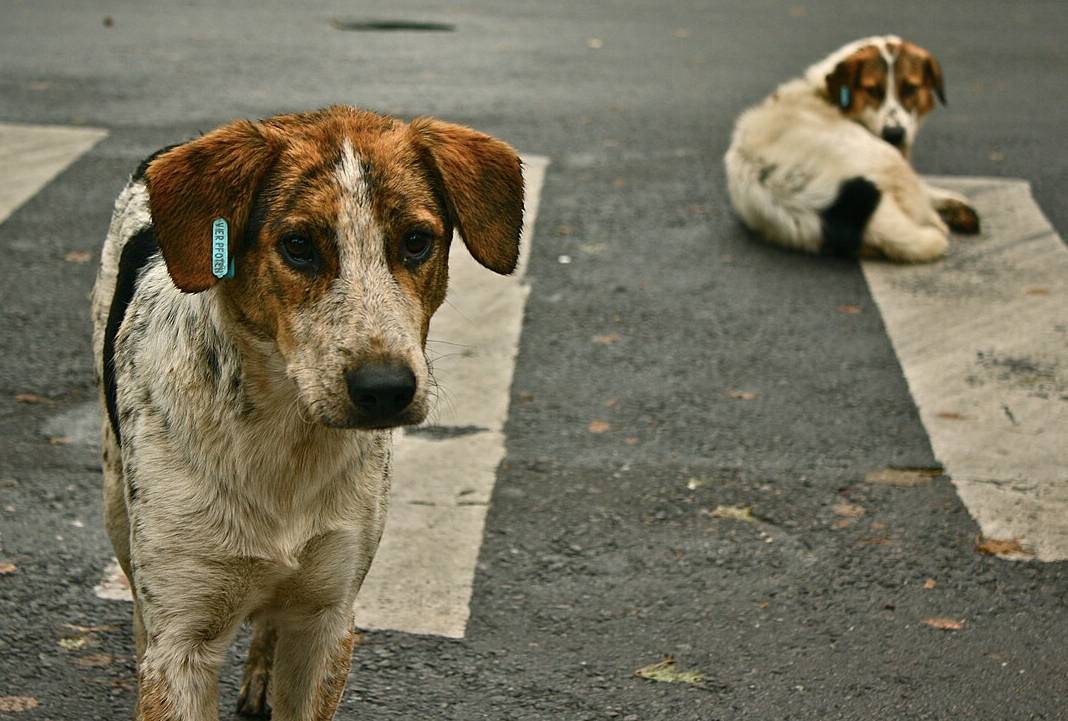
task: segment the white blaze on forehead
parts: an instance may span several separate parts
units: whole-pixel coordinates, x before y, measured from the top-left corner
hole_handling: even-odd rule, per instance
[[[335,169],[335,177],[339,190],[337,228],[337,239],[341,274],[345,275],[356,266],[368,267],[385,262],[381,241],[381,231],[373,213],[369,188],[361,158],[355,151],[350,140],[346,138],[342,143],[340,160]]]

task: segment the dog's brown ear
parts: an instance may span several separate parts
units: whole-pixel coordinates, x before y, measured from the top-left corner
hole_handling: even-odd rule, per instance
[[[944,85],[944,79],[942,70],[940,64],[934,56],[928,53],[924,65],[924,80],[927,85],[932,88],[940,101],[943,105],[947,104]]]
[[[829,99],[834,104],[843,112],[848,113],[856,106],[856,89],[859,79],[861,60],[852,55],[839,62],[831,73],[826,76],[826,88]]]
[[[520,160],[515,150],[506,143],[468,128],[428,118],[418,118],[410,123],[416,142],[429,154],[429,160],[440,175],[451,221],[458,230],[472,256],[484,266],[500,274],[510,274],[515,268],[519,255],[519,243],[522,226],[524,191]]]
[[[273,154],[271,144],[254,122],[240,120],[221,127],[197,139],[164,152],[149,162],[145,175],[155,236],[174,284],[184,292],[200,292],[212,286],[219,279],[213,271],[212,254],[213,222],[219,218],[224,218],[228,226],[230,259],[246,227],[256,187],[269,167]]]

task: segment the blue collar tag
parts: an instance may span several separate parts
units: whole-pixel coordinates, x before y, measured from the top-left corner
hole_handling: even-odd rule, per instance
[[[840,89],[839,102],[842,109],[848,109],[850,105],[851,95],[849,87],[843,85]]]
[[[234,261],[229,252],[229,231],[227,221],[221,217],[215,219],[212,224],[212,251],[211,258],[213,275],[217,278],[233,278],[235,271]]]

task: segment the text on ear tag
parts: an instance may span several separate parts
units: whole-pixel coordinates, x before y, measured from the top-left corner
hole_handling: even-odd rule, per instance
[[[217,278],[234,278],[234,266],[229,254],[228,222],[222,217],[215,219],[212,224],[212,245],[211,258],[213,275]]]
[[[840,89],[839,103],[842,109],[848,109],[850,105],[850,89],[846,86],[842,86]]]

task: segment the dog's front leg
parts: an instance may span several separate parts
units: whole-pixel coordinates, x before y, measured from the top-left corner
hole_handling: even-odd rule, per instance
[[[329,608],[301,618],[291,618],[279,627],[275,657],[272,694],[272,721],[331,721],[343,694],[349,671],[354,640],[354,619],[351,601],[340,607]]]
[[[243,595],[239,583],[228,574],[219,572],[219,563],[187,561],[185,565],[159,562],[150,566],[152,573],[145,573],[145,565],[135,575],[145,634],[145,649],[139,665],[138,721],[216,721],[218,717],[218,671],[243,616],[239,606]]]
[[[963,234],[976,234],[980,232],[980,222],[978,214],[965,197],[955,192],[929,185],[925,183],[925,188],[932,206],[946,224],[955,232]]]

